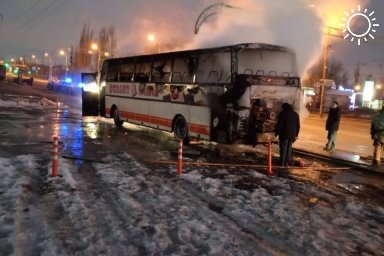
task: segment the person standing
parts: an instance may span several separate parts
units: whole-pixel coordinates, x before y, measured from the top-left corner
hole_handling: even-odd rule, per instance
[[[333,151],[335,147],[335,143],[338,129],[339,129],[339,125],[341,117],[341,111],[338,105],[338,101],[334,101],[329,111],[328,116],[326,122],[326,129],[328,132],[327,137],[328,141],[324,148],[324,150],[326,150]]]
[[[370,134],[371,132],[371,137],[373,141],[374,151],[373,156],[373,160],[372,164],[375,166],[379,166],[381,159],[382,148],[384,144],[384,106],[383,106],[380,112],[380,113],[375,116],[374,117],[371,123]]]
[[[289,161],[291,157],[292,147],[292,143],[297,140],[300,129],[300,121],[298,113],[294,111],[292,106],[287,103],[282,103],[282,110],[278,116],[278,120],[275,131],[275,136],[278,136],[279,140],[280,157],[279,161],[280,165],[284,166],[288,166]]]

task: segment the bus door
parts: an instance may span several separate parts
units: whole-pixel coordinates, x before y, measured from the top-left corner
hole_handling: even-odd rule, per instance
[[[82,73],[81,76],[81,80],[83,85],[82,88],[82,115],[85,116],[98,116],[99,114],[100,92],[95,73]]]

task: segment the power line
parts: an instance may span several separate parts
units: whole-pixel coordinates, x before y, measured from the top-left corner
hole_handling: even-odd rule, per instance
[[[55,0],[52,2],[43,9],[38,13],[28,20],[23,24],[16,28],[16,29],[3,34],[3,36],[12,36],[20,33],[24,33],[29,29],[35,26],[54,13],[57,9],[62,7],[65,4],[71,0],[64,1],[56,0]],[[42,0],[40,0],[33,6],[36,6]],[[55,5],[58,4],[60,5]]]
[[[7,18],[7,20],[20,19],[20,12],[26,14],[30,13],[31,10],[41,2],[46,0],[37,0],[37,1],[33,3],[25,10],[21,10],[18,12]],[[23,17],[26,15],[21,16]]]

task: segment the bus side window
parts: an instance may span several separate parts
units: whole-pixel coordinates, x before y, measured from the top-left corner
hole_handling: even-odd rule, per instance
[[[120,76],[120,81],[124,82],[128,82],[132,81],[133,75],[132,73],[121,73]]]
[[[134,81],[137,82],[149,82],[150,74],[150,62],[138,62],[137,64],[136,62],[135,68]]]
[[[183,75],[185,72],[189,72],[188,59],[188,57],[184,56],[179,56],[174,58],[173,71],[172,82],[177,83],[182,83],[183,81]]]
[[[111,60],[108,64],[106,77],[106,81],[109,82],[118,82],[120,70],[120,64],[118,60]]]
[[[193,74],[191,74],[188,72],[184,72],[183,76],[182,77],[182,81],[185,83],[192,83],[193,81]]]
[[[144,83],[149,81],[149,74],[141,73],[136,73],[135,76],[134,80],[136,81],[134,82],[142,82]]]
[[[151,82],[162,82],[167,83],[165,82],[170,82],[171,69],[172,63],[172,59],[170,58],[159,57],[158,60],[156,57],[153,61],[151,78]]]
[[[219,81],[219,72],[214,70],[211,70],[208,74],[207,82],[210,83],[214,83],[218,81]]]
[[[182,76],[180,72],[173,72],[172,78],[172,82],[177,83],[181,83],[182,81]]]
[[[121,64],[120,73],[120,80],[118,80],[124,82],[128,82],[132,81],[134,69],[134,63],[132,62],[124,62]]]

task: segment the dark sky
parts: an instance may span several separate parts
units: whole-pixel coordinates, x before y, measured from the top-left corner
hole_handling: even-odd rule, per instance
[[[324,40],[322,29],[331,17],[341,20],[345,10],[349,12],[360,4],[371,11],[375,11],[374,16],[380,26],[376,28],[375,39],[371,39],[359,46],[347,40],[336,38],[330,40],[331,46],[330,59],[340,60],[348,69],[353,69],[359,61],[363,63],[362,70],[367,73],[371,72],[377,76],[384,75],[384,13],[384,0],[378,0],[263,0],[234,0],[225,2],[239,8],[233,9],[226,8],[202,26],[197,36],[193,35],[196,19],[207,6],[221,2],[212,0],[73,0],[0,0],[0,11],[2,20],[0,26],[0,58],[17,58],[34,54],[40,59],[44,52],[50,52],[59,62],[63,60],[57,53],[58,49],[78,45],[81,31],[85,22],[89,22],[96,33],[103,27],[112,25],[116,28],[117,40],[117,56],[140,54],[151,43],[146,39],[149,33],[155,34],[158,42],[167,43],[189,44],[188,48],[217,45],[224,45],[230,43],[257,42],[273,43],[290,47],[296,51],[301,72],[321,53]]]

